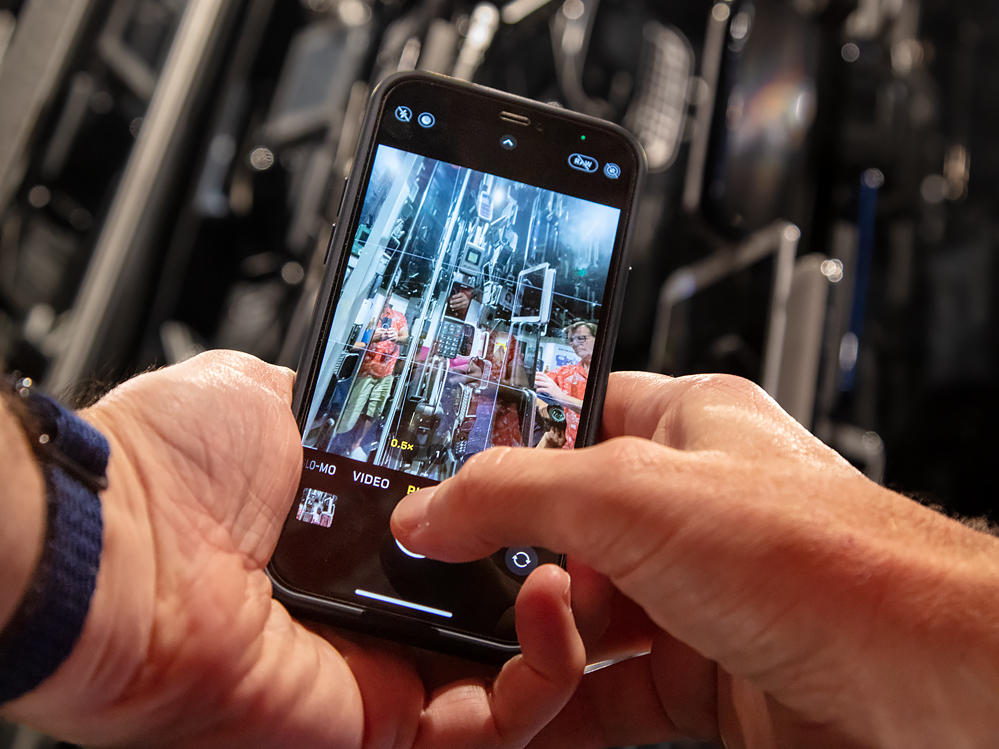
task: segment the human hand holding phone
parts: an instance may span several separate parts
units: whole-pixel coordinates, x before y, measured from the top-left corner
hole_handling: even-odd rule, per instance
[[[540,372],[535,375],[535,389],[538,394],[545,397],[546,401],[574,408],[578,411],[582,404],[580,399],[572,397],[559,387],[552,378],[543,372]]]
[[[455,478],[403,499],[392,518],[393,533],[413,551],[451,562],[481,557],[501,545],[542,544],[568,552],[577,619],[587,636],[590,661],[647,652],[586,676],[575,698],[531,746],[580,747],[651,743],[681,736],[722,739],[730,747],[989,746],[999,732],[995,701],[999,686],[999,542],[872,483],[788,416],[756,385],[727,375],[674,378],[628,372],[612,376],[604,412],[605,443],[574,452],[497,449],[472,458]]]
[[[97,426],[112,444],[108,491],[103,492],[105,539],[97,586],[83,633],[68,660],[37,689],[1,708],[3,718],[32,725],[60,738],[88,745],[216,747],[496,747],[523,744],[564,705],[582,669],[584,653],[571,621],[567,573],[551,564],[540,568],[524,583],[517,605],[517,627],[523,653],[496,674],[466,673],[459,679],[428,678],[412,652],[361,636],[349,638],[328,627],[297,623],[271,595],[271,584],[264,571],[299,481],[302,449],[290,406],[294,373],[236,352],[209,352],[184,363],[134,378],[81,414]]]
[[[452,294],[448,300],[448,305],[451,312],[457,315],[464,315],[467,311],[470,304],[471,294],[471,290],[461,290]]]

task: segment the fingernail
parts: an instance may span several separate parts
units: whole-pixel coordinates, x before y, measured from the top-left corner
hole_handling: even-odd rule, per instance
[[[392,515],[393,525],[400,535],[411,537],[427,524],[427,515],[429,504],[437,490],[436,486],[419,490],[404,497],[397,505]]]
[[[565,576],[565,587],[563,593],[563,597],[567,605],[571,608],[571,579],[570,575],[566,571]]]

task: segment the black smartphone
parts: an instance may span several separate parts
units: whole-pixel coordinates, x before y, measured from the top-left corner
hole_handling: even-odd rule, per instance
[[[401,496],[454,475],[474,453],[496,445],[567,449],[595,441],[627,270],[625,251],[644,157],[633,138],[615,125],[478,86],[431,74],[409,73],[388,78],[375,92],[327,255],[327,272],[296,383],[294,405],[303,437],[304,465],[300,488],[268,568],[277,598],[300,615],[482,660],[503,660],[518,651],[512,607],[521,583],[537,564],[562,561],[557,552],[539,548],[511,548],[471,564],[446,564],[421,557],[396,542],[389,529],[389,516]],[[546,401],[537,396],[536,379],[546,391]]]

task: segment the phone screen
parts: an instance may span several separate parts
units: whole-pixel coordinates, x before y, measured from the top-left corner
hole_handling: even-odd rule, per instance
[[[387,520],[401,496],[454,475],[472,455],[494,446],[571,450],[586,433],[588,382],[606,315],[605,298],[622,232],[622,208],[528,180],[530,153],[501,153],[498,159],[461,158],[442,135],[439,114],[429,128],[416,94],[397,105],[390,96],[353,210],[334,295],[324,323],[322,344],[300,412],[304,452],[302,485],[271,565],[282,580],[313,595],[381,610],[453,631],[505,642],[515,640],[512,605],[519,586],[533,568],[560,556],[541,548],[505,548],[490,559],[466,564],[445,564],[417,556],[392,538]],[[573,170],[570,154],[559,159],[567,187],[598,176],[605,192],[616,179]]]

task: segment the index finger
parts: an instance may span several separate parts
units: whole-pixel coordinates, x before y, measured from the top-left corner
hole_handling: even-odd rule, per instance
[[[662,539],[651,516],[671,510],[670,497],[688,504],[695,493],[689,471],[681,467],[683,454],[641,439],[622,438],[594,447],[571,451],[557,450],[538,451],[525,448],[495,448],[472,457],[457,475],[434,487],[410,494],[400,500],[391,518],[393,535],[408,547],[443,561],[454,562],[483,558],[502,546],[541,546],[569,554],[608,576],[633,563],[632,555],[648,544],[658,545]],[[618,541],[629,538],[627,545]]]

